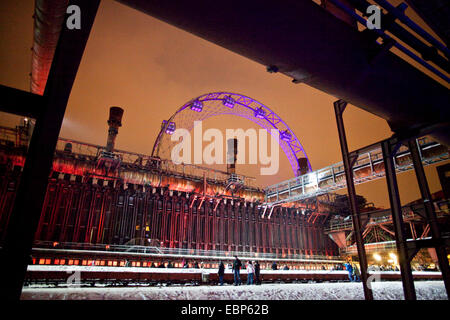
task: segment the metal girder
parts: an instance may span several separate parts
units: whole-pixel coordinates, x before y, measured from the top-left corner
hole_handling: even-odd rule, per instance
[[[192,208],[194,203],[197,198],[197,196],[195,195],[193,196],[192,197],[191,202],[189,206],[189,208]]]
[[[423,239],[423,238],[427,237],[430,230],[430,227],[428,223],[423,230],[422,233],[422,234],[419,239]]]
[[[431,194],[422,164],[418,146],[415,140],[409,140],[408,144],[412,157],[415,171],[419,187],[425,208],[425,213],[430,226],[430,228],[432,235],[432,240],[437,242],[435,247],[442,276],[446,289],[448,298],[450,298],[450,269],[445,246],[441,239],[441,235],[437,221],[436,212],[435,212]]]
[[[411,234],[413,239],[417,239],[417,234],[416,229],[413,222],[410,221],[409,223],[411,231]]]
[[[405,300],[416,300],[416,296],[414,284],[407,245],[402,212],[399,193],[396,176],[393,158],[395,154],[393,151],[398,142],[391,143],[393,142],[389,139],[382,142],[383,157],[386,171],[386,178],[392,215],[392,219],[395,232],[396,247],[398,252],[400,268],[405,298]]]
[[[406,3],[426,22],[441,39],[445,42],[447,46],[450,46],[450,23],[448,18],[450,13],[450,5],[448,1],[442,0],[406,0]]]
[[[0,84],[0,111],[26,117],[37,119],[44,111],[46,98],[43,96],[37,95],[32,93],[9,87]]]
[[[42,113],[37,117],[22,175],[19,184],[4,243],[1,254],[0,271],[2,285],[0,289],[0,300],[20,300],[23,282],[29,261],[35,233],[38,225],[53,160],[53,156],[68,100],[97,11],[100,0],[73,0],[68,5],[77,5],[81,10],[81,29],[70,29],[63,27],[58,42],[44,93],[45,101],[45,107]],[[66,14],[64,23],[70,15]]]
[[[395,233],[394,232],[390,230],[386,227],[384,225],[381,224],[377,226],[380,227],[380,228],[393,236],[395,236]]]
[[[301,176],[272,185],[265,188],[265,204],[272,205],[298,201],[342,189],[346,188],[346,179],[341,179],[337,180],[336,177],[342,178],[345,172],[342,162],[339,162],[332,165]],[[382,158],[382,153],[380,145],[381,141],[366,147],[350,152],[354,177],[354,184],[356,185],[382,178],[386,175]],[[447,148],[431,140],[427,136],[417,139],[422,151],[431,151],[431,153],[423,154],[421,160],[424,165],[445,161],[449,159],[449,154]],[[396,159],[401,161],[402,165],[396,165],[396,172],[404,172],[413,169],[413,164],[411,159],[411,154],[405,146],[404,149],[396,154]],[[420,134],[424,134],[428,131],[423,130]],[[317,178],[310,178],[314,176]]]
[[[442,237],[439,239],[425,239],[409,241],[408,240],[407,245],[408,249],[417,249],[417,251],[423,248],[435,248],[439,246],[450,246],[450,238],[448,237]],[[415,256],[413,255],[412,254],[411,259]]]
[[[363,239],[361,233],[362,229],[356,197],[356,192],[354,184],[353,176],[352,163],[348,148],[343,119],[343,113],[348,103],[342,100],[334,101],[334,106],[340,143],[342,156],[345,170],[345,174],[347,183],[348,197],[349,198],[353,221],[354,232],[358,250],[358,256],[361,269],[361,279],[366,300],[373,300],[373,294],[371,289],[368,285],[367,260]]]
[[[204,202],[205,198],[204,195],[201,199],[199,206],[198,204],[198,209],[200,209]]]
[[[220,203],[221,200],[219,199],[214,200],[216,201],[216,204],[215,204],[213,212],[216,212],[217,208]]]
[[[364,240],[367,235],[372,229],[372,228],[373,227],[369,226],[363,231],[362,236],[362,237]]]
[[[438,51],[436,46],[429,47],[425,42],[421,41],[418,37],[411,33],[406,29],[396,22],[396,17],[390,12],[386,14],[382,13],[381,17],[382,25],[382,29],[388,30],[395,36],[410,46],[415,50],[420,53],[423,58],[427,61],[431,61],[440,67],[448,72],[449,65],[447,60],[443,57],[438,54]],[[351,4],[357,8],[360,12],[365,13],[367,9],[371,4],[366,0],[349,0]],[[378,34],[369,29],[364,30],[369,31],[374,34],[378,39]],[[403,11],[399,10],[398,13],[403,13]],[[399,7],[395,8],[399,9]]]
[[[432,220],[436,223],[436,218],[433,206],[423,170],[422,162],[417,145],[416,138],[442,128],[448,126],[448,123],[436,123],[431,125],[417,128],[399,133],[378,143],[381,147],[391,209],[396,245],[398,253],[404,293],[406,300],[416,300],[416,295],[410,262],[416,251],[411,251],[411,246],[416,250],[418,244],[408,244],[406,240],[406,235],[402,209],[400,202],[399,192],[396,177],[396,165],[394,161],[397,152],[402,144],[409,141],[409,147],[416,173],[424,200],[428,220]],[[362,153],[373,148],[374,144],[349,153],[348,149],[342,115],[347,103],[342,100],[334,102],[334,106],[338,129],[347,185],[355,235],[359,258],[360,259],[363,282],[366,281],[363,274],[364,269],[367,264],[364,247],[363,239],[370,229],[368,229],[361,235],[362,228],[357,206],[356,201],[356,195],[353,177],[353,159]],[[437,224],[434,228],[434,239],[436,248],[444,248],[438,231]],[[445,271],[443,273],[444,281],[448,275]],[[444,250],[442,249],[441,256],[444,261]],[[448,268],[448,262],[442,261],[442,264],[447,263],[444,268]],[[365,289],[366,300],[371,292],[366,293],[366,287]]]
[[[275,66],[279,72],[345,100],[356,106],[383,118],[391,124],[395,132],[449,118],[450,110],[444,107],[449,100],[450,94],[447,88],[433,80],[392,52],[379,56],[375,68],[367,56],[370,49],[380,47],[375,41],[370,41],[358,30],[350,27],[312,1],[259,1],[255,0],[241,1],[173,1],[119,0],[119,2],[138,10],[266,66]],[[450,138],[448,127],[441,138],[448,142]],[[341,58],[345,56],[345,64]]]

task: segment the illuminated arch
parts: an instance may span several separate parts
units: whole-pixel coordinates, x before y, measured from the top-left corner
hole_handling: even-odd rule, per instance
[[[214,116],[227,115],[233,115],[245,118],[266,129],[270,135],[272,128],[278,129],[280,136],[278,143],[286,155],[290,163],[295,176],[300,175],[299,158],[305,158],[309,172],[312,171],[311,165],[305,151],[300,142],[294,133],[282,119],[268,107],[254,99],[237,93],[221,92],[215,92],[202,95],[191,100],[178,109],[168,120],[164,122],[153,147],[152,156],[169,159],[168,155],[163,155],[162,145],[170,145],[170,135],[176,128],[183,128],[191,131],[194,126],[194,121],[202,121]]]

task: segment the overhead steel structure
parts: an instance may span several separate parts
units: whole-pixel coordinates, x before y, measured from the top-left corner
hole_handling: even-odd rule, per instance
[[[263,205],[271,207],[291,203],[323,194],[346,188],[345,170],[342,162],[329,166],[264,188],[266,201]],[[355,160],[353,168],[354,180],[355,185],[378,179],[385,177],[385,171],[383,161],[382,151],[379,144],[374,144],[357,151],[357,157]],[[448,148],[432,140],[428,137],[423,137],[415,141],[420,151],[420,159],[424,165],[429,165],[450,159]],[[402,146],[395,157],[395,169],[397,173],[413,170],[413,164],[410,151],[406,146]]]
[[[223,1],[215,3],[215,7],[220,8],[220,14],[213,10],[209,1],[170,1],[120,0],[120,2],[239,54],[268,67],[268,71],[282,73],[292,78],[294,83],[305,83],[387,120],[393,132],[399,132],[450,119],[450,108],[446,108],[450,102],[450,94],[448,89],[390,51],[394,43],[398,43],[393,39],[389,40],[383,35],[386,40],[381,44],[376,41],[380,36],[375,29],[361,32],[342,21],[310,0],[262,1],[253,0],[244,1]],[[450,133],[449,126],[433,132],[433,137],[450,146]],[[416,61],[425,59],[416,56]]]
[[[449,240],[442,238],[426,177],[424,171],[416,138],[437,130],[441,127],[449,126],[447,122],[433,126],[428,126],[396,134],[389,138],[377,143],[381,148],[393,223],[395,241],[398,255],[404,294],[406,300],[416,300],[416,295],[410,262],[421,248],[435,248],[442,276],[446,289],[448,298],[450,298],[450,270],[446,252]],[[399,152],[401,145],[407,145],[409,150],[425,210],[425,219],[429,224],[432,235],[431,239],[418,239],[408,242],[406,237],[405,228],[400,201],[400,197],[396,174],[396,157]],[[368,285],[368,269],[366,253],[363,238],[363,231],[360,213],[357,203],[353,169],[359,154],[361,150],[349,151],[348,147],[343,118],[343,114],[348,103],[341,99],[334,102],[335,115],[337,124],[347,186],[359,261],[361,266],[361,277],[366,300],[373,300],[372,290]]]
[[[4,244],[1,250],[0,273],[3,277],[0,289],[0,299],[5,300],[16,300],[20,299],[23,282],[29,260],[35,232],[37,228],[48,182],[48,178],[53,164],[53,157],[68,100],[97,11],[100,0],[77,0],[69,3],[78,5],[83,13],[83,28],[71,30],[57,25],[60,31],[57,45],[52,59],[39,61],[45,64],[52,63],[46,80],[43,95],[33,94],[10,88],[2,88],[2,98],[14,104],[9,106],[1,106],[0,111],[10,112],[22,115],[27,113],[36,120],[20,182],[9,223]],[[37,1],[36,8],[41,8],[51,15],[63,15],[65,22],[69,15],[62,11],[58,11],[47,1]],[[48,39],[37,26],[35,32],[35,40],[42,36],[43,47],[47,45]],[[15,110],[16,96],[20,96],[22,101],[27,100],[31,103],[19,106],[17,113]],[[49,18],[45,21],[54,28],[54,21]],[[38,4],[45,2],[44,7]]]

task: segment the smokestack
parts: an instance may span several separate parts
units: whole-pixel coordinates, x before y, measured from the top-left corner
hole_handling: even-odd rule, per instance
[[[230,174],[235,174],[236,172],[236,164],[238,149],[238,142],[237,138],[235,138],[227,140],[227,173]]]
[[[301,157],[297,159],[299,167],[299,170],[298,175],[303,175],[307,173],[309,169],[308,165],[307,158]]]
[[[72,143],[66,143],[64,147],[64,152],[68,153],[72,153]]]
[[[113,106],[115,107],[110,107],[110,114],[109,119],[107,122],[109,126],[107,142],[106,149],[107,152],[112,152],[114,148],[115,142],[116,137],[118,133],[118,128],[122,126],[121,122],[124,110],[122,108]]]

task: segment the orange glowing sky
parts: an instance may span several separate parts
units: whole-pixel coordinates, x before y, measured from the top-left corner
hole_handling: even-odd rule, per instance
[[[109,106],[120,106],[126,110],[116,143],[116,148],[141,153],[150,154],[162,120],[167,118],[186,102],[195,97],[208,92],[223,91],[237,92],[251,97],[265,104],[278,114],[294,131],[305,149],[314,170],[341,161],[341,156],[333,107],[334,97],[303,84],[292,84],[290,79],[282,75],[268,73],[263,66],[167,24],[113,1],[102,1],[81,64],[70,98],[60,136],[102,145],[106,143],[107,121]],[[11,1],[0,2],[0,84],[29,91],[31,51],[33,36],[33,21],[34,1]],[[345,121],[350,151],[391,136],[391,132],[385,120],[350,105],[345,112]],[[284,155],[280,153],[280,173],[275,176],[258,177],[259,167],[247,166],[238,168],[238,173],[255,176],[262,186],[282,181],[293,176],[289,163]],[[357,186],[357,192],[378,206],[389,207],[385,180],[381,179],[370,183]],[[412,201],[420,197],[413,172],[398,174],[402,204]],[[203,127],[232,128],[241,128],[255,127],[247,120],[225,117],[207,121]],[[441,189],[434,165],[426,168],[432,193]],[[3,114],[0,124],[15,122]]]

